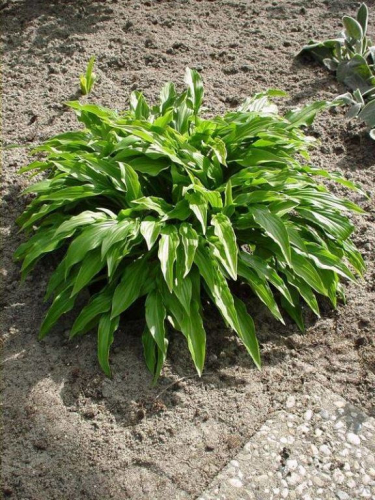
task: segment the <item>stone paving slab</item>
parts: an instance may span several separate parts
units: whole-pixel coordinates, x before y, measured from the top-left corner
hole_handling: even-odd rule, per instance
[[[375,499],[375,420],[324,387],[317,383],[306,387],[305,393],[288,396],[284,410],[273,414],[245,446],[235,459],[230,462],[213,481],[206,491],[199,496],[198,500],[276,500],[280,499],[323,500],[336,500]]]

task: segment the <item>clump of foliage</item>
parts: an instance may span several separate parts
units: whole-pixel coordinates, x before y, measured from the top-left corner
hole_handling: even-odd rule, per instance
[[[93,71],[94,66],[95,62],[95,58],[94,56],[90,58],[86,71],[86,73],[80,76],[80,86],[82,95],[86,95],[90,93],[94,84],[96,80],[96,75]]]
[[[321,42],[310,41],[302,50],[300,54],[309,54],[324,65],[330,70],[335,72],[338,81],[343,83],[354,92],[339,97],[351,107],[348,113],[349,118],[357,116],[371,128],[375,127],[375,76],[374,72],[375,56],[375,47],[367,36],[368,20],[368,7],[362,3],[357,12],[356,17],[344,16],[342,20],[345,29],[338,38],[328,40]],[[375,130],[370,130],[370,136],[375,139]]]
[[[25,192],[36,195],[18,221],[22,229],[30,233],[30,238],[18,248],[15,258],[22,261],[22,276],[26,276],[43,256],[58,249],[66,252],[50,279],[45,297],[54,299],[39,331],[41,340],[63,314],[71,310],[81,292],[94,284],[96,289],[78,315],[71,329],[71,339],[97,327],[99,362],[105,373],[110,376],[109,351],[121,317],[139,298],[144,297],[146,327],[142,337],[146,364],[157,380],[168,351],[167,323],[185,336],[196,369],[200,375],[204,365],[206,345],[204,310],[208,301],[216,306],[226,324],[236,332],[257,366],[261,363],[253,320],[245,304],[232,290],[234,281],[248,286],[279,321],[284,322],[280,308],[287,312],[303,331],[302,302],[319,315],[317,295],[328,296],[334,307],[342,292],[340,277],[354,281],[353,270],[363,273],[363,260],[349,237],[354,228],[347,215],[348,211],[363,212],[357,205],[332,194],[315,179],[322,176],[354,189],[358,188],[337,174],[313,167],[306,162],[312,140],[299,129],[311,123],[317,111],[331,105],[324,101],[280,116],[268,97],[284,95],[279,91],[268,91],[247,99],[239,109],[211,119],[200,117],[204,89],[198,72],[186,69],[187,89],[178,95],[172,82],[163,87],[158,104],[150,107],[141,93],[132,92],[129,111],[119,112],[90,104],[68,103],[85,129],[53,137],[35,150],[47,156],[23,168],[22,172],[47,173],[47,178],[30,186]]]

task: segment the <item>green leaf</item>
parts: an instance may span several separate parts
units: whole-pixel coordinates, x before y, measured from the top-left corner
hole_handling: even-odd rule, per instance
[[[367,31],[368,19],[368,8],[366,4],[362,3],[359,8],[357,12],[357,20],[360,25],[362,29],[363,35],[366,35]]]
[[[375,100],[371,100],[364,106],[358,116],[359,118],[365,122],[367,126],[371,128],[375,127]]]
[[[349,37],[353,38],[356,40],[362,40],[363,36],[363,31],[361,25],[358,21],[353,18],[349,16],[344,16],[342,19],[345,28],[347,33],[348,33]]]
[[[187,314],[189,314],[191,305],[192,295],[192,283],[189,275],[184,276],[184,272],[185,268],[184,263],[185,253],[183,248],[180,244],[177,249],[176,268],[176,275],[173,287],[174,292],[181,304],[184,308]]]
[[[62,234],[64,234],[68,236],[72,236],[76,230],[82,226],[86,226],[97,222],[106,220],[108,218],[105,213],[91,211],[87,210],[76,216],[71,217],[60,225],[56,231],[55,236]]]
[[[188,342],[188,347],[190,352],[196,369],[199,376],[201,376],[203,371],[206,349],[206,333],[202,321],[199,302],[196,300],[192,300],[191,303],[190,311],[183,316],[183,319],[180,325],[182,331],[186,337]]]
[[[259,277],[260,276],[256,273],[243,262],[245,261],[240,261],[238,268],[238,273],[241,277],[245,279],[247,284],[251,287],[254,292],[267,307],[274,316],[277,319],[284,324],[284,321],[282,317],[278,307],[271,290],[269,286],[265,280]]]
[[[83,260],[87,253],[100,245],[107,234],[109,234],[111,228],[115,226],[115,220],[110,222],[105,222],[96,224],[86,229],[76,238],[73,241],[70,245],[65,258],[65,275],[67,276],[72,266]]]
[[[288,288],[281,277],[277,273],[275,270],[262,259],[254,255],[251,255],[245,252],[241,252],[240,256],[246,265],[250,267],[257,273],[259,278],[268,280],[285,298],[288,301],[293,305],[293,301]]]
[[[318,101],[305,106],[301,109],[297,109],[293,111],[286,113],[285,117],[289,122],[290,124],[288,128],[295,128],[303,126],[310,126],[315,118],[316,114],[320,111],[326,109],[331,106],[335,106],[335,102],[330,103],[326,101]]]
[[[184,271],[183,278],[189,273],[193,263],[196,250],[198,246],[198,237],[197,233],[189,223],[184,223],[180,225],[179,233],[181,241],[184,249],[185,255]]]
[[[83,260],[77,277],[72,291],[72,296],[78,294],[92,279],[105,265],[105,261],[103,261],[99,250],[93,250],[88,253]]]
[[[211,223],[214,227],[215,234],[219,239],[223,247],[225,255],[225,259],[228,265],[228,269],[231,276],[235,281],[237,278],[237,271],[238,251],[236,239],[236,236],[229,218],[225,215],[221,213],[212,216]]]
[[[162,230],[159,242],[159,246],[158,255],[161,265],[161,269],[165,280],[167,284],[170,291],[174,290],[173,289],[173,283],[174,273],[173,269],[176,258],[177,252],[177,248],[180,242],[179,237],[177,230],[174,226],[167,226]]]
[[[319,293],[323,295],[327,296],[327,290],[324,285],[322,281],[318,272],[312,263],[306,258],[302,255],[298,254],[296,251],[292,250],[292,263],[291,267],[296,274],[302,278],[315,290]]]
[[[109,234],[104,235],[101,246],[101,256],[103,260],[112,246],[119,242],[125,242],[128,238],[129,235],[134,235],[138,228],[137,223],[133,220],[124,219],[115,224],[111,227],[111,231],[106,232]]]
[[[110,313],[102,314],[99,322],[98,333],[98,357],[99,363],[102,369],[107,376],[111,378],[111,371],[109,363],[109,351],[114,339],[114,333],[118,328],[119,322],[119,318],[111,319]]]
[[[296,288],[305,301],[317,316],[320,317],[320,313],[318,304],[315,296],[310,286],[302,279],[297,276],[293,275],[292,273],[285,269],[284,272],[286,275],[289,283]]]
[[[145,309],[146,313],[146,323],[149,331],[156,343],[160,351],[165,355],[168,347],[168,341],[166,338],[165,325],[166,311],[160,293],[155,289],[149,293],[146,299]]]
[[[125,164],[118,161],[119,168],[120,166],[121,175],[127,190],[126,196],[126,200],[130,205],[132,201],[142,197],[143,195],[140,182],[139,183],[139,178],[136,172],[129,164]]]
[[[253,216],[255,221],[266,233],[273,241],[278,244],[287,262],[291,267],[291,251],[288,233],[281,219],[272,213],[265,207],[257,206],[259,207],[249,207],[249,211]]]
[[[241,300],[234,296],[234,306],[235,306],[239,324],[240,326],[239,331],[239,335],[247,350],[254,362],[259,370],[261,366],[260,352],[258,343],[255,332],[255,328],[254,323],[251,317],[248,313],[245,305]]]
[[[82,310],[76,319],[74,323],[70,332],[70,338],[73,338],[84,330],[88,324],[90,324],[94,319],[107,312],[111,309],[112,301],[112,294],[110,290],[106,290],[106,291],[99,294],[92,298],[89,303]]]
[[[142,93],[137,91],[133,91],[130,96],[130,108],[134,115],[136,119],[148,119],[150,112],[149,107]]]
[[[95,61],[95,57],[94,56],[90,58],[86,71],[86,74],[80,76],[80,83],[81,91],[82,95],[86,95],[91,92],[91,90],[96,79],[96,76],[94,72],[93,74],[93,69]]]
[[[203,95],[204,93],[202,80],[198,72],[189,68],[186,68],[185,77],[185,82],[188,86],[188,97],[191,103],[195,115],[198,115],[203,99]]]
[[[299,328],[301,332],[305,331],[304,319],[303,318],[301,306],[300,306],[297,292],[293,292],[290,288],[290,292],[294,299],[294,304],[293,306],[281,296],[281,303],[283,308],[295,322]]]
[[[122,275],[120,284],[116,288],[113,296],[112,311],[111,318],[115,318],[128,309],[133,302],[140,297],[143,291],[143,286],[146,281],[150,271],[149,264],[146,257],[142,257],[126,267]]]
[[[142,341],[144,352],[145,361],[148,369],[153,374],[154,374],[157,361],[157,356],[155,348],[158,347],[156,343],[150,332],[146,326],[144,331],[142,335]]]
[[[175,87],[173,83],[168,83],[163,86],[163,87],[160,93],[160,114],[163,115],[167,112],[167,110],[173,107],[176,99],[176,94]]]
[[[196,253],[195,261],[204,280],[207,286],[207,290],[225,321],[233,328],[244,343],[248,351],[259,368],[259,350],[255,348],[254,341],[249,324],[251,320],[244,318],[242,309],[240,319],[238,316],[234,298],[223,275],[217,265],[208,252],[204,247],[199,246]]]
[[[150,217],[146,217],[140,224],[140,231],[146,242],[148,250],[151,250],[155,243],[160,233],[161,227],[162,227],[159,221],[154,218]]]
[[[58,321],[61,316],[69,311],[73,308],[75,301],[75,297],[71,297],[71,285],[69,284],[60,294],[56,296],[45,317],[41,326],[39,334],[39,339],[43,339],[47,334],[55,323]]]
[[[207,226],[207,217],[208,205],[204,198],[202,194],[197,192],[195,193],[190,193],[186,194],[186,198],[189,202],[189,206],[196,216],[202,227],[203,234],[207,233],[206,232]]]

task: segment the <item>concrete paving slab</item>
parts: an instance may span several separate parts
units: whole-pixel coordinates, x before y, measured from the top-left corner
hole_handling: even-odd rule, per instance
[[[337,395],[316,382],[307,386],[304,394],[290,395],[283,410],[273,414],[243,448],[236,458],[231,461],[213,481],[206,491],[199,496],[198,500],[276,500],[280,499],[323,500],[336,500],[375,499],[375,420]]]

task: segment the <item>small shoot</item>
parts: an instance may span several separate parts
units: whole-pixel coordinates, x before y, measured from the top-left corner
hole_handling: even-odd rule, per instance
[[[85,75],[81,75],[80,78],[80,86],[82,95],[88,95],[91,91],[94,84],[96,80],[96,75],[93,71],[95,61],[95,57],[93,56],[92,56],[89,61],[86,71]]]

